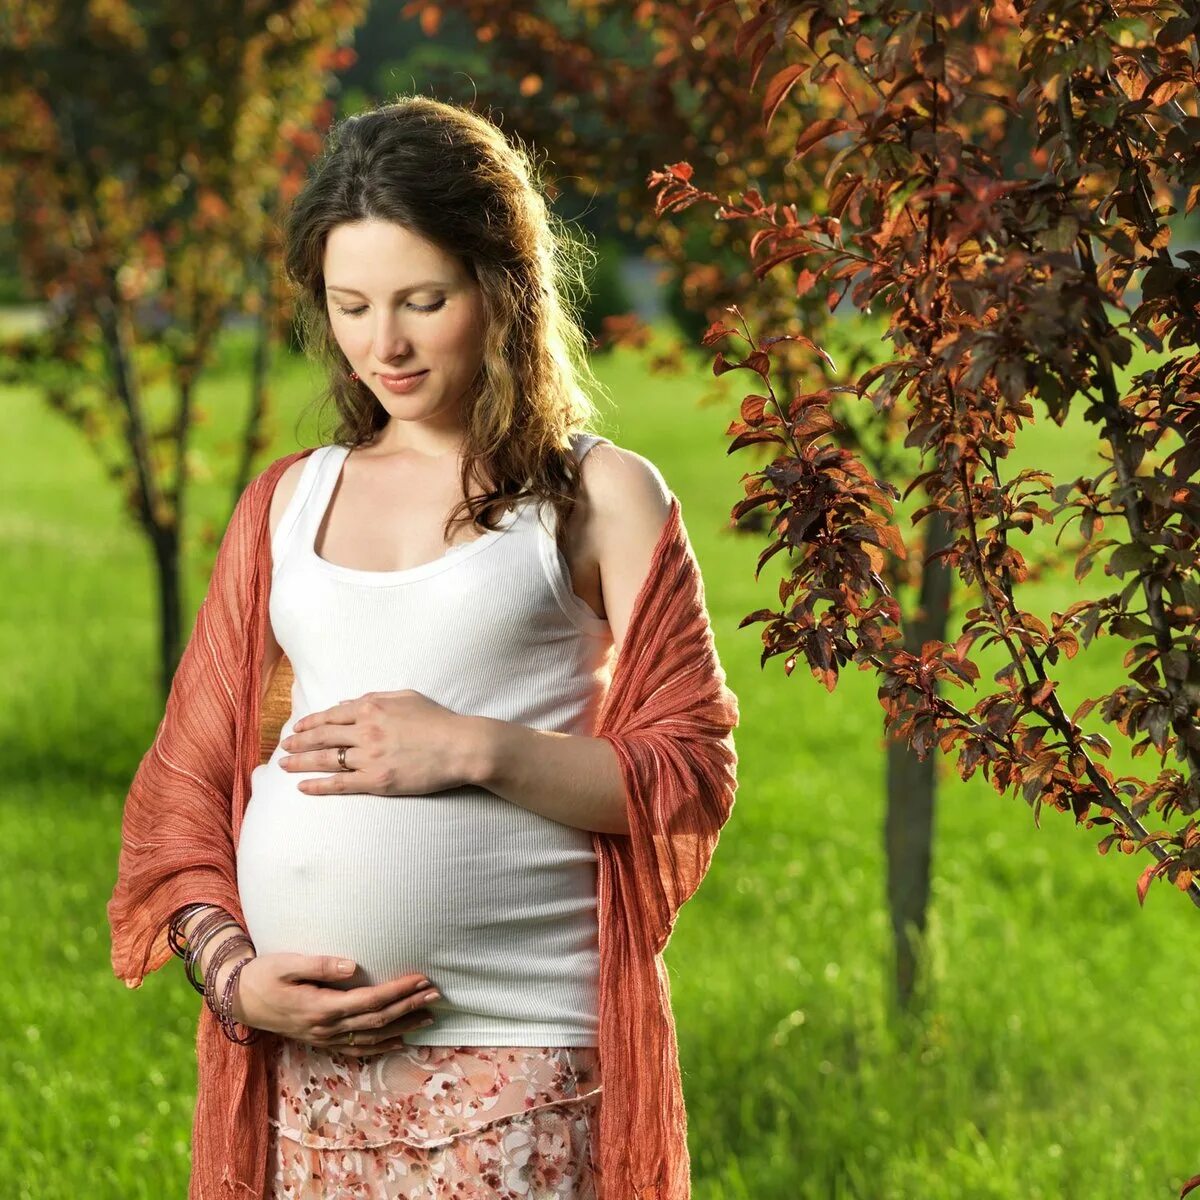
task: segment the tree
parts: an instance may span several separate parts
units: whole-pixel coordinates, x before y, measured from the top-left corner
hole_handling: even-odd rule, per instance
[[[123,494],[152,548],[159,587],[161,686],[165,698],[182,646],[180,555],[191,478],[210,469],[190,439],[205,416],[194,395],[226,316],[238,310],[254,314],[259,325],[249,410],[238,440],[232,491],[235,501],[251,475],[253,457],[268,444],[266,374],[271,347],[288,328],[289,300],[278,264],[278,215],[297,190],[331,114],[326,95],[330,73],[349,61],[344,43],[361,17],[365,0],[218,0],[200,7],[175,0],[111,0],[103,5],[60,0],[7,12],[0,49],[0,214],[19,229],[19,264],[32,293],[47,298],[55,318],[46,332],[11,348],[9,377],[36,381],[47,403],[78,426]],[[172,402],[164,413],[150,395],[157,385],[169,388]]]
[[[847,662],[878,672],[887,726],[925,757],[934,749],[955,753],[964,779],[980,769],[999,791],[1016,791],[1038,814],[1047,805],[1105,833],[1098,847],[1154,855],[1136,884],[1140,901],[1153,878],[1165,876],[1199,905],[1200,810],[1200,583],[1195,576],[1200,530],[1197,252],[1169,250],[1177,198],[1190,214],[1200,198],[1194,54],[1200,12],[1063,0],[1051,5],[985,6],[983,44],[968,36],[977,6],[944,2],[924,12],[891,2],[833,13],[823,3],[764,1],[741,28],[752,53],[786,52],[766,78],[763,116],[768,122],[802,80],[814,89],[836,79],[848,98],[843,114],[806,131],[794,152],[807,173],[819,169],[815,147],[839,136],[823,177],[832,190],[825,213],[807,218],[752,191],[730,205],[694,187],[689,163],[657,174],[660,210],[701,201],[719,205],[718,217],[755,226],[752,250],[764,270],[794,273],[798,292],[824,285],[831,308],[848,295],[858,308],[883,303],[896,356],[839,388],[886,411],[908,399],[907,438],[932,464],[911,482],[929,498],[911,521],[944,515],[952,540],[936,552],[980,598],[955,641],[930,640],[916,654],[901,644],[899,607],[878,574],[886,553],[899,550],[889,515],[897,490],[827,443],[832,388],[780,401],[769,384],[772,350],[798,334],[764,338],[716,323],[704,341],[742,335],[751,352],[735,361],[718,352],[713,370],[750,369],[767,398],[747,397],[730,448],[769,442],[778,456],[746,479],[747,496],[734,511],[767,504],[774,535],[760,562],[790,546],[801,558],[780,589],[784,610],[759,610],[745,622],[764,622],[764,658],[783,653],[787,671],[802,657],[831,688]],[[1052,526],[1066,513],[1058,533],[1080,518],[1074,577],[1081,584],[1102,554],[1121,591],[1078,600],[1045,622],[1018,603],[1028,564],[1015,542],[1038,522]],[[1096,476],[1060,483],[1044,468],[1002,476],[1001,463],[1034,411],[1031,396],[1061,425],[1077,396],[1111,460]],[[1103,634],[1129,641],[1127,682],[1066,712],[1052,673]],[[967,139],[961,114],[984,96],[1037,135],[1029,172],[1006,178],[995,157]],[[1134,757],[1156,750],[1160,769],[1149,779],[1108,770],[1109,738],[1083,725],[1093,711],[1128,740]],[[973,686],[980,680],[975,644],[1003,648],[996,690],[961,708],[942,696],[938,685]],[[1019,88],[984,93],[998,29],[1020,35]],[[1161,358],[1123,393],[1116,376],[1138,343]],[[1142,292],[1132,311],[1123,297],[1135,277]]]

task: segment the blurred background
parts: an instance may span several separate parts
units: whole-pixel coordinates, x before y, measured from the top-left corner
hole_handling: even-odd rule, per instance
[[[111,973],[105,905],[113,887],[125,790],[162,717],[163,687],[190,629],[233,498],[270,459],[319,440],[320,375],[300,356],[278,267],[278,221],[331,121],[407,91],[475,105],[539,152],[555,209],[596,251],[576,299],[592,341],[606,436],[654,461],[678,497],[702,568],[719,651],[741,706],[739,796],[704,887],[683,912],[668,951],[697,1200],[1123,1200],[1173,1194],[1200,1166],[1190,1115],[1197,999],[1175,970],[1196,918],[1182,897],[1163,886],[1139,909],[1132,886],[1143,862],[1096,855],[1096,839],[1052,814],[1036,829],[1028,807],[937,762],[938,802],[920,1021],[897,1020],[882,841],[885,759],[875,680],[847,671],[832,694],[803,670],[785,676],[741,618],[775,601],[779,569],[754,577],[763,534],[730,518],[748,464],[728,458],[725,431],[743,398],[738,376],[715,379],[699,335],[751,282],[728,228],[705,214],[671,223],[657,219],[646,173],[681,159],[752,180],[776,170],[746,115],[760,108],[691,28],[697,6],[469,3],[131,4],[100,1],[6,7],[0,224],[0,399],[6,428],[0,477],[0,736],[7,776],[0,791],[0,929],[8,960],[0,985],[0,1196],[44,1199],[184,1196],[195,1083],[196,995],[173,963],[131,993]],[[1100,466],[1094,431],[1077,421],[1031,424],[1014,467],[1051,462],[1063,478]],[[823,312],[820,342],[842,366],[880,355],[881,317]],[[1119,651],[1097,643],[1071,669],[1072,701],[1113,687]],[[1067,606],[1079,589],[1067,565],[1036,582],[1026,602],[1047,612]],[[767,296],[758,283],[758,312],[791,312],[816,337],[786,286]]]

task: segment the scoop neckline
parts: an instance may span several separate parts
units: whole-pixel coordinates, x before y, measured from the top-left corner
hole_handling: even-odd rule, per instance
[[[388,586],[423,579],[440,573],[492,546],[511,526],[520,514],[520,506],[511,508],[500,519],[500,527],[487,531],[470,541],[449,547],[439,556],[426,562],[397,570],[381,571],[351,567],[329,561],[317,553],[315,543],[333,498],[350,447],[340,443],[333,443],[322,469],[332,471],[333,479],[322,490],[324,499],[319,511],[314,517],[305,538],[305,548],[308,558],[320,570],[332,576],[367,585]]]

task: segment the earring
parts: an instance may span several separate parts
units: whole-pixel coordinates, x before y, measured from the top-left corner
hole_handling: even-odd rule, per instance
[[[351,381],[358,381],[359,377],[356,372],[352,371],[350,374]]]

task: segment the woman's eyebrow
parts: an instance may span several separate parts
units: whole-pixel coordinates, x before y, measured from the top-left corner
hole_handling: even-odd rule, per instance
[[[426,280],[411,285],[407,288],[397,289],[394,295],[401,295],[408,292],[430,287],[447,288],[451,285],[447,282],[436,280]],[[326,285],[326,291],[331,292],[340,292],[355,295],[365,299],[365,294],[354,289],[335,285]]]

